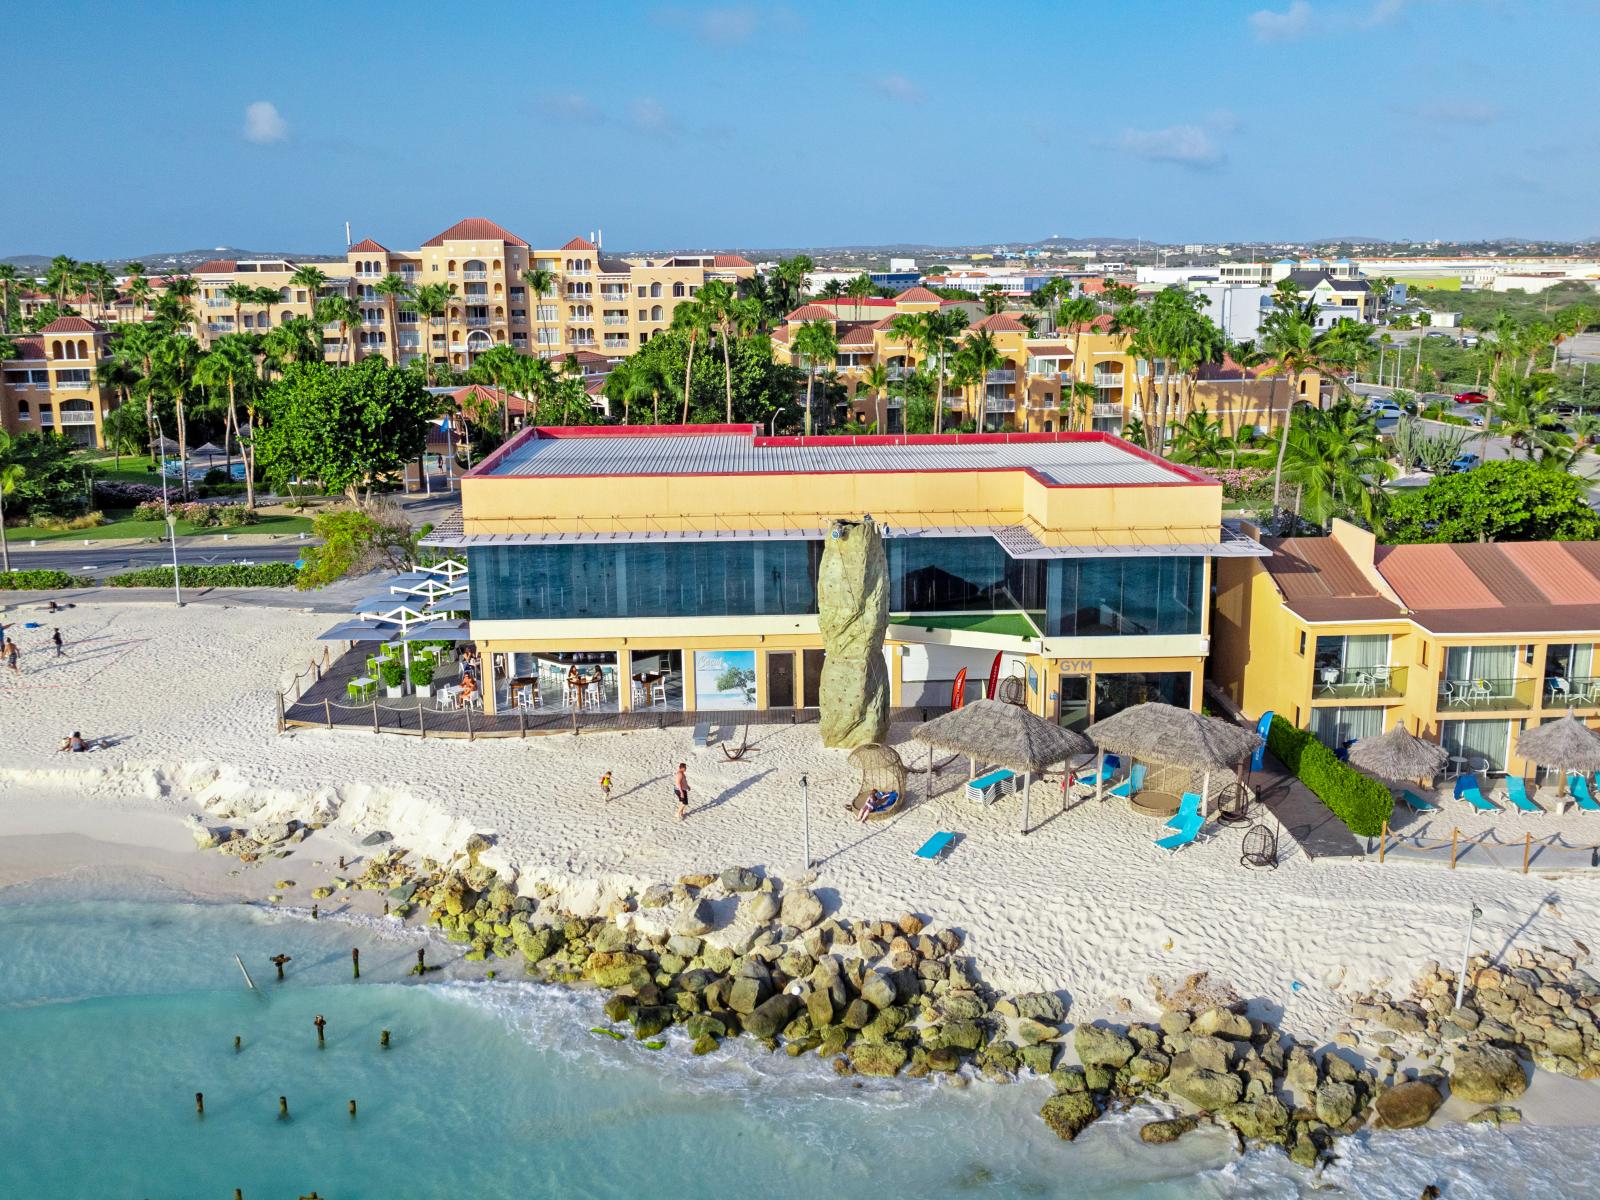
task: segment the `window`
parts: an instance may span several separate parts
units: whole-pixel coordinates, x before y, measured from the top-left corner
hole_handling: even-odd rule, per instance
[[[1201,630],[1204,570],[1203,558],[1175,557],[1150,558],[1131,557],[1094,560],[1050,560],[1046,567],[1045,636],[1076,636],[1198,634]]]
[[[650,310],[650,320],[653,322],[660,322],[664,320],[664,311],[662,306],[658,305],[654,305]]]
[[[1151,702],[1163,703],[1182,708],[1189,708],[1192,678],[1188,672],[1148,672],[1140,673],[1097,674],[1093,679],[1095,721],[1103,720],[1131,706]]]
[[[1303,630],[1299,632],[1298,643],[1298,654],[1303,657],[1305,655],[1307,644],[1307,632]]]
[[[558,307],[553,304],[542,304],[537,306],[536,311],[536,320],[544,322],[551,322],[558,319]]]
[[[674,298],[680,298],[686,295],[685,286],[681,281],[673,284],[673,289],[672,293]]]
[[[1489,771],[1504,771],[1507,760],[1512,722],[1508,720],[1448,720],[1440,723],[1440,742],[1451,756],[1466,759],[1467,769],[1478,769],[1471,760],[1484,760]]]
[[[1336,751],[1359,739],[1381,733],[1383,724],[1383,708],[1370,706],[1342,708],[1316,708],[1311,711],[1311,731],[1325,746]]]

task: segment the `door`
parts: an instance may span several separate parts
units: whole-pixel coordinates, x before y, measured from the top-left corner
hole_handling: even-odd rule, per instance
[[[789,708],[795,706],[795,665],[793,651],[768,651],[766,656],[767,702],[769,708]]]
[[[1089,677],[1085,675],[1062,675],[1059,681],[1059,704],[1057,720],[1061,726],[1080,732],[1090,724],[1089,689]]]
[[[802,666],[804,701],[804,707],[819,707],[820,678],[826,651],[819,649],[807,649],[802,652]]]

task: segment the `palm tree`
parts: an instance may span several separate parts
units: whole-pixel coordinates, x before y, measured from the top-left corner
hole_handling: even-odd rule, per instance
[[[814,386],[819,365],[825,363],[831,366],[837,355],[838,344],[836,335],[830,322],[818,319],[805,322],[795,335],[793,345],[794,353],[804,358],[807,370],[807,385],[804,430],[807,437],[813,432],[813,400]]]
[[[1085,295],[1062,302],[1056,309],[1055,317],[1058,327],[1072,336],[1073,366],[1074,378],[1079,377],[1079,356],[1082,332],[1099,316],[1099,308],[1095,301]]]
[[[44,290],[53,297],[58,308],[66,308],[68,295],[76,295],[81,288],[80,276],[81,264],[67,256],[59,255],[53,258],[44,278]]]
[[[135,274],[127,286],[128,297],[138,306],[140,320],[144,320],[149,314],[150,303],[153,292],[149,280],[141,274]],[[139,264],[130,264],[134,266]]]
[[[886,433],[884,400],[889,381],[887,368],[884,364],[875,362],[864,372],[857,389],[865,389],[875,397],[875,429],[878,434]]]
[[[673,329],[686,334],[688,342],[683,389],[682,424],[688,424],[691,395],[692,366],[697,343],[700,337],[709,327],[706,310],[698,299],[688,299],[678,305],[673,314],[671,325]]]
[[[222,288],[224,296],[233,303],[234,313],[234,332],[242,332],[244,328],[242,320],[242,308],[245,303],[255,304],[256,289],[254,286],[237,282],[233,282]]]
[[[1098,394],[1095,384],[1086,380],[1072,379],[1063,389],[1061,399],[1061,411],[1066,414],[1072,427],[1077,430],[1086,426],[1086,415]]]
[[[955,347],[955,337],[967,327],[967,317],[965,311],[957,307],[927,314],[924,326],[924,345],[926,356],[936,363],[936,389],[934,423],[935,434],[942,432],[944,368],[947,356]]]
[[[157,352],[168,333],[157,324],[142,323],[124,327],[114,346],[113,355],[127,363],[137,382],[133,385],[143,390],[148,441],[155,442],[154,394],[155,359]]]
[[[1208,410],[1202,405],[1188,412],[1174,427],[1172,433],[1173,457],[1178,460],[1203,466],[1219,466],[1223,455],[1230,449],[1220,421],[1210,416]]]
[[[195,372],[195,380],[204,386],[225,388],[228,399],[224,440],[229,472],[231,478],[231,446],[228,439],[228,429],[232,432],[233,439],[240,442],[245,465],[246,506],[254,509],[253,464],[240,436],[237,401],[239,391],[252,389],[257,381],[254,339],[247,335],[235,334],[220,338],[210,352],[201,359]]]
[[[363,316],[358,302],[344,296],[327,296],[318,301],[314,309],[316,322],[323,325],[335,324],[339,326],[341,339],[341,362],[348,365],[352,356],[352,346],[351,329],[362,324]]]
[[[398,325],[397,312],[399,301],[410,296],[412,291],[411,285],[398,273],[391,271],[383,276],[374,286],[374,292],[385,298],[393,353],[393,361],[398,365],[400,361],[400,347],[398,339]]]
[[[984,329],[969,337],[963,352],[967,355],[978,386],[978,397],[981,402],[978,412],[978,432],[985,432],[987,421],[987,374],[1004,366],[1007,360],[1000,350],[991,331]],[[997,412],[997,430],[1002,423]]]
[[[1513,451],[1521,448],[1529,459],[1543,459],[1571,446],[1572,440],[1560,431],[1548,385],[1537,378],[1531,379],[1506,368],[1496,382],[1495,399],[1484,406],[1489,410],[1484,427],[1484,442],[1486,447],[1491,426],[1501,436],[1507,438]]]
[[[194,373],[200,357],[199,343],[181,332],[165,337],[155,349],[154,364],[158,378],[173,400],[180,462],[187,460],[187,420],[185,403],[188,389],[194,380]]]
[[[522,277],[535,302],[535,316],[537,320],[544,298],[554,295],[556,287],[555,275],[550,271],[542,268],[529,268],[522,271]],[[546,344],[541,336],[539,354],[546,354]],[[546,327],[546,323],[539,319],[539,328],[542,333]]]
[[[413,305],[424,328],[422,336],[426,377],[429,384],[433,384],[433,366],[431,325],[433,320],[445,316],[450,298],[450,286],[442,282],[420,286],[413,298]]]
[[[193,301],[199,290],[198,282],[188,275],[177,275],[168,279],[164,298],[172,301],[172,311],[176,317],[178,325],[193,324],[196,339],[200,338],[199,320],[194,308]]]
[[[4,497],[13,493],[26,475],[25,468],[19,464],[5,462],[12,442],[11,435],[0,429],[0,570],[10,572],[9,550],[5,533]]]
[[[20,282],[20,273],[14,264],[0,262],[0,334],[10,334],[13,297],[13,290]]]
[[[716,329],[721,345],[725,371],[726,411],[725,419],[730,425],[733,421],[733,397],[731,373],[731,345],[734,333],[736,295],[726,282],[719,280],[710,280],[701,288],[696,302],[701,306],[707,325]]]
[[[1302,374],[1320,368],[1328,344],[1326,336],[1315,329],[1316,309],[1313,301],[1299,301],[1297,292],[1292,286],[1281,290],[1278,304],[1262,323],[1257,353],[1267,361],[1266,375],[1288,374],[1291,386],[1291,394],[1283,415],[1283,425],[1274,472],[1273,506],[1275,519],[1281,509],[1281,483],[1295,409],[1299,402],[1299,385]]]
[[[279,289],[269,286],[261,286],[253,289],[254,293],[254,303],[265,308],[267,329],[272,327],[272,311],[275,306],[285,301]]]
[[[133,365],[113,351],[112,355],[103,359],[95,368],[97,384],[103,392],[114,394],[117,398],[116,409],[128,402],[131,390],[139,381],[141,377]],[[114,441],[112,445],[115,463],[120,468],[121,443]],[[0,352],[0,358],[5,358],[4,354]]]
[[[995,315],[1003,311],[1007,302],[1004,294],[998,285],[990,284],[981,289],[980,298],[986,315]]]
[[[983,372],[977,366],[972,355],[968,349],[964,348],[955,352],[950,360],[948,376],[950,384],[965,398],[968,387],[978,389],[983,379]],[[973,411],[976,404],[967,404],[967,411]],[[980,414],[980,429],[983,418]],[[981,414],[984,410],[978,409]]]
[[[506,391],[506,386],[511,376],[517,373],[516,361],[520,356],[510,346],[496,345],[476,356],[468,372],[468,378],[478,382],[486,380],[500,393],[499,401],[502,437],[510,433],[509,406]]]
[[[1286,474],[1297,487],[1296,515],[1305,515],[1324,527],[1339,510],[1354,510],[1371,528],[1377,524],[1387,497],[1381,485],[1394,471],[1382,447],[1375,420],[1367,416],[1348,400],[1342,399],[1326,410],[1303,407],[1292,431]]]
[[[908,371],[913,366],[912,355],[914,351],[919,350],[926,340],[927,322],[927,314],[901,313],[891,319],[888,331],[894,338],[902,343],[905,349],[905,367]]]
[[[801,304],[807,278],[815,268],[815,263],[810,257],[803,254],[780,260],[772,274],[772,291],[777,304],[776,318],[781,319]]]
[[[261,337],[259,345],[262,361],[263,375],[270,370],[281,372],[289,362],[309,363],[323,361],[322,329],[307,317],[294,317],[273,328]]]

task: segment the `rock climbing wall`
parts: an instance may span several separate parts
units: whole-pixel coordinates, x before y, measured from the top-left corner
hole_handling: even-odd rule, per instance
[[[883,740],[888,726],[889,684],[882,649],[889,617],[887,561],[882,536],[870,518],[860,521],[836,520],[825,545],[818,578],[819,625],[827,652],[820,680],[819,701],[822,739],[826,746],[848,748]]]

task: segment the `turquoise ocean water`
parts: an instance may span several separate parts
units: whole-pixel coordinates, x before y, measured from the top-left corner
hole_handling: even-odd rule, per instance
[[[1443,1131],[1346,1142],[1347,1157],[1317,1184],[1275,1154],[1234,1159],[1221,1137],[1199,1133],[1173,1147],[1144,1147],[1136,1137],[1141,1114],[1104,1120],[1070,1146],[1049,1134],[1035,1114],[1047,1091],[1038,1083],[956,1089],[909,1081],[878,1081],[856,1088],[814,1057],[795,1061],[732,1042],[712,1057],[692,1059],[680,1034],[660,1053],[587,1032],[603,1020],[596,997],[520,983],[406,982],[420,936],[242,906],[207,906],[152,899],[104,901],[36,888],[0,893],[0,1197],[230,1197],[240,1187],[246,1200],[289,1200],[315,1190],[326,1200],[468,1197],[862,1197],[1179,1197],[1412,1196],[1437,1181],[1451,1198],[1600,1194],[1600,1159],[1592,1130]],[[291,953],[288,981],[275,983],[269,957]],[[351,982],[350,946],[362,948],[362,982]],[[327,1047],[318,1049],[312,1020],[327,1017]],[[246,962],[260,990],[246,988],[233,954]],[[291,1120],[278,1120],[278,1096],[288,1096]],[[206,1115],[195,1116],[194,1092],[206,1093]],[[379,1030],[391,1030],[390,1049],[379,1049]]]

